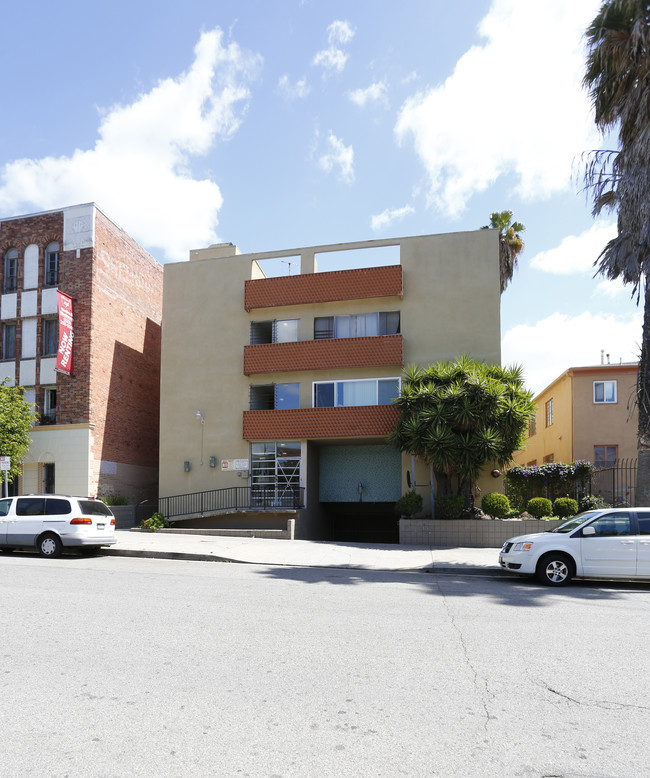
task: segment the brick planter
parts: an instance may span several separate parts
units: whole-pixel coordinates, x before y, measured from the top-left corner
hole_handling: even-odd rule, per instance
[[[562,523],[566,519],[544,521],[532,519],[518,520],[442,520],[420,519],[399,519],[399,543],[405,545],[417,545],[447,547],[469,547],[500,548],[508,538],[518,535],[550,531]]]

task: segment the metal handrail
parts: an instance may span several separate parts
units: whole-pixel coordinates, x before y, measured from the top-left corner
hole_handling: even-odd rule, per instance
[[[304,507],[304,487],[279,486],[273,487],[250,487],[233,487],[159,498],[159,511],[169,521],[191,515],[208,515],[222,511],[239,510],[272,511],[277,510],[295,510]]]

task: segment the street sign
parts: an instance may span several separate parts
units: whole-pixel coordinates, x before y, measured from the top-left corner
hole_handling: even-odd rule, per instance
[[[0,471],[6,471],[10,470],[11,464],[11,462],[10,457],[6,456],[0,456]]]

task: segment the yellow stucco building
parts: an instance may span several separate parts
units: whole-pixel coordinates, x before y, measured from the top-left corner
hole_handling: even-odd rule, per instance
[[[636,363],[624,363],[570,368],[560,375],[535,398],[536,415],[530,424],[525,446],[513,456],[516,465],[540,465],[547,462],[571,462],[577,460],[587,460],[599,466],[615,464],[618,460],[635,458],[637,453],[637,412],[634,400],[638,367]]]
[[[242,255],[231,243],[190,251],[190,261],[165,265],[161,381],[160,462],[160,504],[186,526],[281,528],[295,515],[295,537],[398,541],[394,503],[406,490],[411,460],[385,444],[397,416],[390,400],[397,395],[403,366],[455,359],[462,352],[491,363],[500,364],[499,234],[493,229],[468,232],[335,244]],[[416,488],[430,513],[428,468],[422,463],[415,470]],[[335,255],[344,257],[344,270],[318,271]],[[269,260],[284,268],[282,277],[264,274]],[[493,490],[499,484],[487,474],[482,490]]]

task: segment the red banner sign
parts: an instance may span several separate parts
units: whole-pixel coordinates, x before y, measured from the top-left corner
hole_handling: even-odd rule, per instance
[[[72,376],[73,364],[73,299],[60,291],[58,291],[59,337],[59,341],[56,364],[56,370]]]

